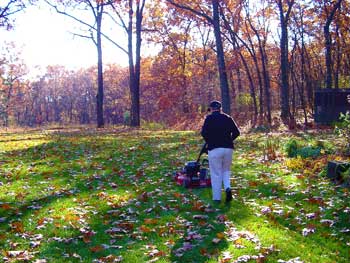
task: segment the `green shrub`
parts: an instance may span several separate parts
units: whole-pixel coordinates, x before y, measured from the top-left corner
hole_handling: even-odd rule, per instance
[[[318,144],[318,146],[306,145],[308,146],[303,146],[300,142],[295,139],[291,139],[286,143],[285,150],[288,157],[293,158],[300,156],[302,158],[315,158],[321,155],[323,149],[322,145]]]
[[[319,147],[307,146],[305,147],[301,147],[303,148],[298,149],[296,154],[302,158],[315,158],[321,155],[321,150],[323,150]]]
[[[323,149],[325,153],[328,154],[332,154],[336,152],[335,146],[333,142],[332,141],[320,140],[315,140],[311,145],[315,147],[316,148],[320,148],[322,152]]]
[[[285,150],[287,154],[288,157],[296,157],[297,155],[297,151],[300,146],[300,144],[297,140],[293,139],[291,139],[286,143],[285,148]]]

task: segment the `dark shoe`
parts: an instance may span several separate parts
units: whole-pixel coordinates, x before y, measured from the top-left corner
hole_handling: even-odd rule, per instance
[[[233,198],[232,197],[232,192],[230,188],[227,188],[226,191],[226,202],[230,202]]]

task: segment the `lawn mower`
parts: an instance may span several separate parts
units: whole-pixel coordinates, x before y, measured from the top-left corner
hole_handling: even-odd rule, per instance
[[[182,170],[174,174],[174,179],[178,185],[182,185],[186,188],[203,188],[211,186],[211,180],[209,174],[208,164],[208,160],[204,159],[200,161],[202,155],[208,152],[207,148],[207,144],[205,143],[202,148],[196,161],[191,161],[187,162]]]

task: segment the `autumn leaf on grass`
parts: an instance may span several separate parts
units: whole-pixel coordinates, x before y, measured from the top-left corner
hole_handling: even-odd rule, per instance
[[[199,233],[195,232],[197,231],[191,231],[193,232],[189,232],[188,234],[185,238],[186,241],[198,240],[202,240],[203,238],[203,236]]]
[[[182,257],[184,253],[185,252],[189,250],[192,250],[193,249],[193,245],[189,242],[184,242],[183,246],[179,248],[174,251],[174,255],[177,257]]]
[[[95,232],[93,231],[86,231],[88,232],[84,232],[83,235],[83,239],[84,243],[90,243],[91,241],[92,236],[96,235],[95,234]]]
[[[108,255],[110,256],[103,257],[98,259],[98,262],[103,263],[115,263],[122,262],[123,259],[122,256]]]
[[[257,187],[258,185],[259,184],[255,181],[250,181],[249,184],[250,187]]]
[[[123,229],[128,232],[132,231],[134,228],[134,223],[125,221],[126,222],[120,222],[116,224],[119,227]]]
[[[10,210],[11,208],[11,206],[9,204],[3,203],[4,204],[0,204],[0,208],[4,210]]]
[[[136,174],[136,178],[140,178],[141,177],[145,174],[143,170],[137,170]]]
[[[31,248],[35,248],[40,246],[41,242],[42,241],[30,241],[29,245],[30,245]]]
[[[15,198],[17,199],[15,200],[21,200],[21,202],[24,198],[26,194],[21,192],[17,194]]]
[[[104,192],[99,192],[97,195],[99,198],[104,199],[108,197],[108,194]]]
[[[193,203],[192,210],[195,211],[204,211],[205,208],[202,202],[198,201],[194,201]]]
[[[12,222],[11,224],[11,228],[14,232],[19,233],[23,233],[24,231],[24,227],[22,222],[18,221],[16,222]]]
[[[220,263],[224,263],[231,262],[231,261],[233,258],[231,254],[232,253],[225,251],[227,252],[223,252],[223,256],[221,260],[220,259]]]
[[[65,215],[64,216],[64,220],[67,222],[75,222],[79,221],[80,217],[74,214],[70,213],[69,213]]]
[[[164,256],[167,254],[163,251],[159,251],[157,248],[154,248],[149,251],[145,253],[148,256],[153,258],[155,257],[159,257]]]
[[[236,239],[238,240],[234,240],[235,248],[242,249],[240,248],[245,248],[244,244],[243,246],[243,241],[240,239]]]
[[[216,234],[216,237],[220,239],[224,239],[225,235],[223,232],[220,232]]]
[[[146,192],[144,192],[140,194],[137,198],[139,201],[146,202],[148,201],[148,193]]]
[[[324,206],[325,204],[324,200],[320,197],[311,197],[306,200],[309,202],[309,203],[319,205]]]
[[[217,244],[221,242],[225,237],[225,234],[221,232],[220,232],[216,234],[216,239],[215,237],[212,241],[212,243]]]
[[[227,219],[228,219],[226,215],[222,214],[221,214],[216,217],[216,218],[219,223],[225,223],[223,222],[227,221]]]
[[[91,247],[89,248],[91,252],[95,253],[105,250],[103,249],[105,248],[100,245],[96,245],[98,246]]]
[[[316,229],[317,228],[311,227],[307,228],[303,228],[302,233],[303,236],[307,236],[313,233],[315,233]]]
[[[25,262],[30,261],[34,257],[30,252],[26,251],[5,251],[5,258],[2,259],[5,261],[11,261],[11,263],[14,259],[17,262],[23,261]],[[12,260],[7,260],[10,259]]]
[[[175,241],[171,239],[167,241],[166,240],[165,244],[167,247],[171,248],[175,245]]]
[[[156,219],[155,219],[148,218],[144,219],[144,224],[149,225],[157,224],[158,222],[158,220]]]
[[[212,241],[212,243],[217,244],[221,242],[221,239],[219,238],[214,238]]]
[[[151,232],[151,228],[148,227],[144,225],[141,225],[139,228],[140,231],[144,233],[148,233]]]
[[[6,234],[2,233],[0,233],[0,241],[5,240],[6,236]]]

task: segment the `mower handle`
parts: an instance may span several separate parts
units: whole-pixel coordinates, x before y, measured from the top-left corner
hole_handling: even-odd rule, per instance
[[[207,143],[204,143],[197,159],[197,163],[199,163],[201,155],[205,153],[208,153]]]

